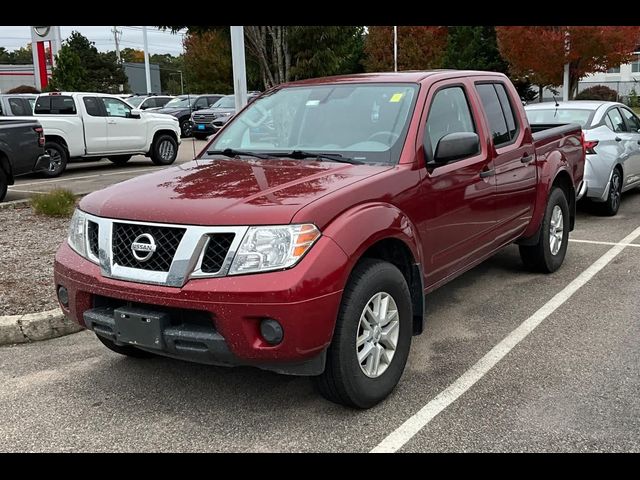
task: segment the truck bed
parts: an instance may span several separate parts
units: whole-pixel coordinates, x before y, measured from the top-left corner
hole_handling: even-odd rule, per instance
[[[557,136],[561,136],[581,130],[581,126],[576,123],[571,123],[569,124],[530,124],[534,142],[536,142]]]

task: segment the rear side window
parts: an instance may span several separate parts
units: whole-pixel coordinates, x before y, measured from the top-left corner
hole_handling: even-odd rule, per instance
[[[39,114],[52,114],[71,115],[76,114],[76,110],[75,103],[72,97],[68,96],[39,96],[34,109],[34,113]]]
[[[640,122],[638,118],[630,111],[624,108],[620,109],[630,131],[633,132],[638,132],[640,129]]]
[[[495,146],[499,146],[509,142],[511,138],[503,110],[495,88],[493,84],[481,84],[476,86],[477,91],[479,95],[485,111]]]
[[[608,119],[611,123],[611,125],[606,124],[611,128],[612,128],[614,132],[626,132],[627,128],[622,117],[619,112],[617,108],[612,108],[607,114]]]
[[[470,132],[475,133],[474,123],[471,114],[465,93],[461,87],[457,86],[442,89],[436,93],[430,106],[428,119],[426,125],[425,136],[431,147],[428,157],[432,159],[438,143],[442,137],[451,133],[466,132]]]
[[[83,100],[88,115],[96,117],[104,116],[100,107],[98,98],[94,97],[84,97]]]
[[[8,102],[11,110],[12,114],[16,116],[29,116],[33,114],[28,107],[28,102],[27,102],[20,98],[9,98]]]
[[[493,85],[496,90],[506,121],[509,132],[510,138],[513,139],[515,138],[517,132],[517,128],[516,117],[514,114],[508,95],[503,84],[497,83]]]

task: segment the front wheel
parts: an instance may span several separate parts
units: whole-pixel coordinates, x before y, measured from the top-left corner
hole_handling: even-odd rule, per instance
[[[171,136],[167,134],[157,136],[152,146],[151,158],[154,164],[159,165],[171,165],[176,159],[178,151],[178,146],[176,140]]]
[[[57,177],[66,169],[68,159],[68,155],[66,150],[63,146],[56,142],[46,142],[44,148],[46,153],[48,154],[50,158],[48,167],[40,172],[44,177],[50,178]]]
[[[521,258],[526,267],[533,271],[551,273],[557,270],[562,264],[565,257],[568,244],[570,219],[568,203],[565,193],[561,188],[555,187],[550,194],[541,226],[538,243],[530,246],[520,245],[519,249]]]
[[[2,167],[0,167],[0,201],[1,203],[4,199],[7,193],[8,187],[8,183],[6,175],[2,169]]]
[[[192,125],[190,120],[187,119],[180,122],[181,135],[182,137],[187,138],[191,136],[192,134]]]
[[[412,332],[412,302],[407,282],[398,268],[388,262],[372,259],[365,259],[356,266],[345,289],[331,345],[328,350],[325,371],[319,376],[314,378],[314,382],[321,395],[333,402],[361,409],[372,407],[387,397],[396,386],[402,375],[409,354]]]

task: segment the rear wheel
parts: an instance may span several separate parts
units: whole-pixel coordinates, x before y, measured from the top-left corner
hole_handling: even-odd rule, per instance
[[[531,270],[549,273],[556,271],[562,264],[567,250],[569,231],[569,208],[565,193],[560,187],[554,187],[549,197],[542,223],[540,229],[538,243],[531,246],[520,245],[519,249],[521,258],[526,267]]]
[[[175,161],[178,151],[178,146],[176,140],[171,136],[167,134],[164,134],[157,137],[152,145],[152,149],[151,158],[154,164],[159,165],[170,165]]]
[[[0,201],[1,203],[4,199],[6,195],[8,188],[8,182],[7,177],[3,170],[2,171],[2,167],[0,167]]]
[[[621,203],[622,181],[622,174],[619,168],[615,168],[612,174],[609,187],[609,194],[606,201],[603,203],[598,205],[602,214],[608,216],[615,216],[619,209]]]
[[[332,342],[328,350],[325,371],[319,376],[314,378],[315,385],[321,394],[330,401],[357,408],[369,408],[386,398],[396,386],[401,377],[409,354],[412,332],[412,307],[411,298],[405,278],[398,268],[388,262],[372,259],[365,259],[355,269],[344,292]]]
[[[109,349],[119,354],[131,357],[138,358],[150,358],[154,356],[153,354],[146,351],[141,350],[135,347],[124,345],[123,346],[117,345],[114,342],[99,335],[95,335],[100,341],[104,345]]]
[[[129,155],[120,155],[116,156],[111,156],[107,158],[113,163],[117,165],[123,165],[127,163],[131,158],[133,156]]]
[[[68,155],[66,150],[63,146],[56,142],[49,141],[45,143],[44,149],[50,158],[48,167],[40,172],[44,177],[52,178],[59,176],[66,168],[68,160]]]
[[[180,122],[181,135],[186,138],[191,136],[192,134],[192,125],[190,121],[191,120],[185,119]]]

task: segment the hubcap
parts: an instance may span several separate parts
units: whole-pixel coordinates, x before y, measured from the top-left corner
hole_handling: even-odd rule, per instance
[[[552,213],[550,224],[550,234],[549,243],[552,256],[555,255],[559,252],[562,245],[563,237],[563,215],[560,206],[555,205]]]
[[[174,153],[174,149],[173,145],[170,141],[166,140],[159,145],[159,152],[160,156],[163,160],[168,161],[172,159]]]
[[[46,152],[50,157],[50,160],[48,168],[48,172],[53,172],[57,171],[60,167],[62,162],[62,158],[60,154],[57,150],[47,149]]]
[[[618,209],[621,201],[621,196],[620,189],[621,181],[619,173],[616,170],[613,175],[611,180],[610,193],[610,198],[611,206],[614,211]]]
[[[371,378],[376,378],[383,374],[391,363],[395,354],[399,335],[399,317],[397,305],[392,296],[385,292],[378,292],[368,301],[360,317],[356,340],[356,353],[360,367],[364,374]]]

